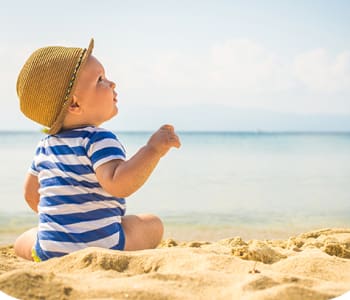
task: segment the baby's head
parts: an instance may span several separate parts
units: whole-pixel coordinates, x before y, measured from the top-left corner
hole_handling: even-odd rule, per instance
[[[115,86],[114,82],[107,80],[102,65],[95,57],[91,55],[94,43],[93,38],[87,49],[79,48],[72,48],[56,46],[41,48],[35,51],[26,62],[21,71],[18,77],[17,84],[17,93],[20,100],[20,107],[22,112],[29,118],[45,127],[49,128],[48,133],[53,134],[57,133],[64,128],[69,128],[87,125],[99,125],[117,114]]]

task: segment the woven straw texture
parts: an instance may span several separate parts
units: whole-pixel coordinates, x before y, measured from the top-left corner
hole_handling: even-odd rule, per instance
[[[57,124],[57,122],[63,122],[64,116],[64,111],[72,96],[79,72],[78,66],[82,67],[93,48],[93,40],[91,40],[89,50],[78,48],[72,48],[56,46],[41,48],[35,51],[28,59],[20,72],[17,82],[17,93],[20,100],[20,109],[27,117],[36,122],[51,129],[49,133],[53,134],[57,132],[61,129],[62,124]]]

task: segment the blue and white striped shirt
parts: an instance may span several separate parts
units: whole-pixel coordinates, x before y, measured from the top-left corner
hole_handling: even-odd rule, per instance
[[[40,141],[30,171],[33,175],[37,175],[40,186],[40,200],[38,208],[39,216],[38,236],[34,249],[41,260],[64,255],[77,250],[91,246],[120,250],[124,248],[124,234],[121,224],[121,218],[125,213],[125,199],[117,198],[104,191],[96,178],[95,171],[102,164],[115,159],[125,160],[125,149],[114,134],[104,129],[88,126],[47,136]]]

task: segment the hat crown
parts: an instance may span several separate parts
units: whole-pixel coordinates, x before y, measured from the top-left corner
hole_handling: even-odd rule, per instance
[[[24,115],[36,122],[51,129],[49,133],[57,133],[61,128],[66,111],[65,107],[71,100],[80,70],[92,51],[94,43],[92,38],[88,49],[57,46],[52,46],[41,48],[32,53],[22,68],[18,76],[16,89],[20,102],[20,108]]]
[[[63,106],[65,100],[65,96],[75,68],[83,49],[79,48],[55,47],[45,47],[37,50],[31,55],[23,67],[18,77],[17,84],[17,93],[19,97],[21,111],[29,118],[47,127],[51,127],[59,114]]]

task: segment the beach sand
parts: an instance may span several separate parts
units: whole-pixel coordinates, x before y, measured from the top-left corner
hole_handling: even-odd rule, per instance
[[[34,263],[17,258],[14,253],[13,246],[4,246],[0,248],[0,291],[19,299],[234,299],[331,299],[350,290],[350,229],[323,229],[298,235],[285,240],[253,240],[245,241],[238,237],[220,240],[216,242],[205,242],[201,241],[181,242],[170,239],[164,240],[158,249],[130,252],[124,252],[95,248],[88,248],[63,257],[40,263]]]

